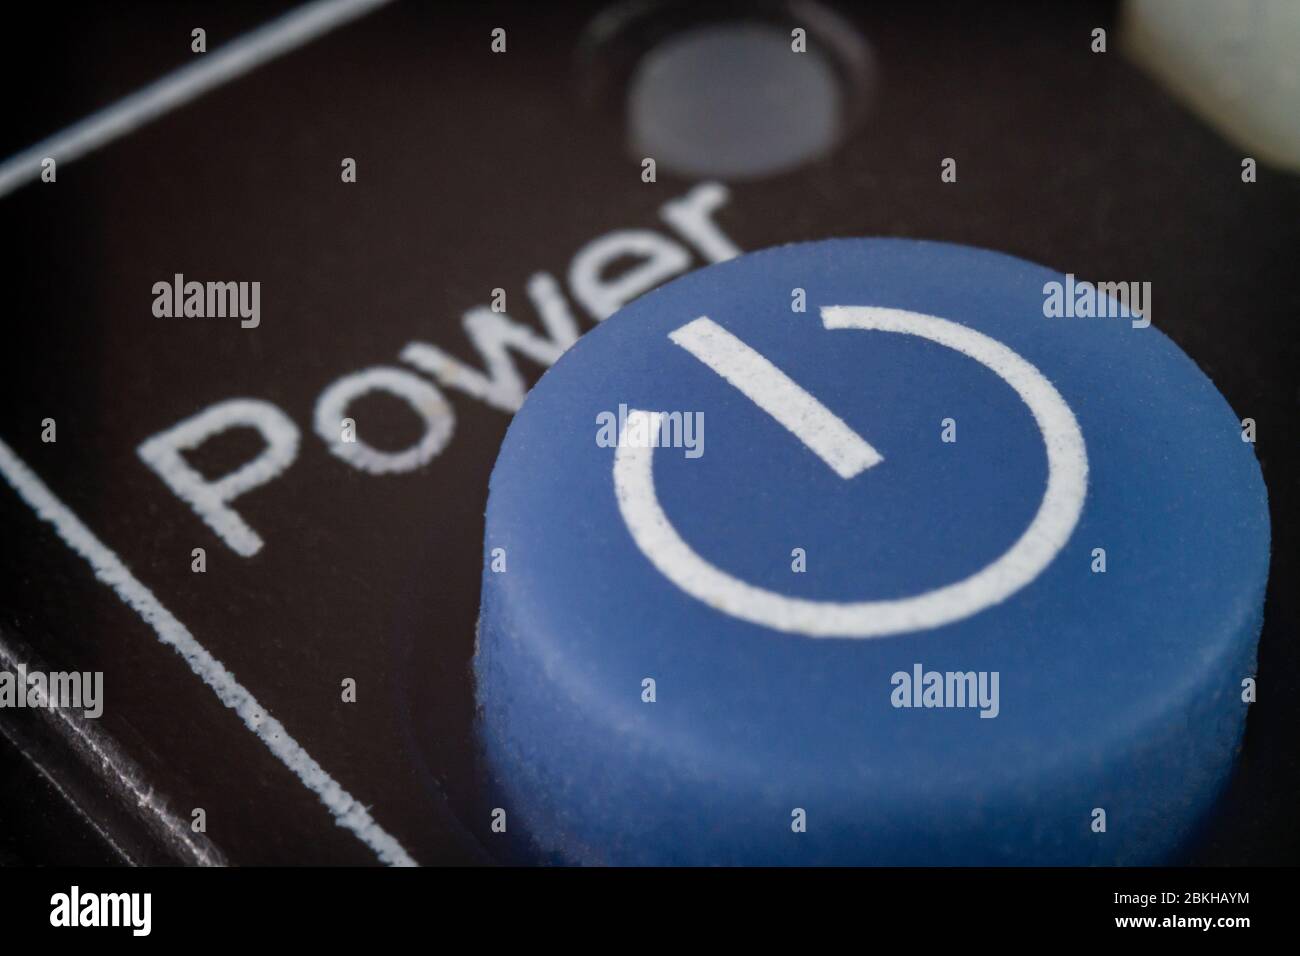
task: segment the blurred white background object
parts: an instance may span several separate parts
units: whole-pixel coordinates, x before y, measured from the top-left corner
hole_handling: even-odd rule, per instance
[[[1258,160],[1300,172],[1300,0],[1127,0],[1123,12],[1121,40],[1127,54],[1218,130]]]

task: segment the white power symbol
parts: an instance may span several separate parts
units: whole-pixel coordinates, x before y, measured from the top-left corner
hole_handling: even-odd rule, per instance
[[[636,447],[621,440],[614,456],[613,480],[620,512],[636,544],[654,566],[680,589],[713,608],[737,618],[777,630],[813,637],[873,638],[927,629],[958,621],[1004,600],[1034,580],[1051,562],[1070,537],[1081,513],[1086,493],[1088,465],[1084,440],[1073,413],[1054,386],[1038,369],[1002,343],[965,326],[934,316],[898,309],[863,306],[833,306],[820,309],[824,328],[871,330],[916,335],[949,347],[987,366],[1011,386],[1029,408],[1045,443],[1049,473],[1039,510],[1017,541],[995,561],[965,579],[905,598],[878,601],[842,602],[801,599],[755,586],[726,573],[700,556],[679,535],[658,502],[653,475],[653,447]],[[706,364],[777,420],[846,481],[884,460],[881,455],[820,402],[754,350],[708,318],[700,317],[677,328],[668,337]],[[653,412],[632,411],[628,422]]]

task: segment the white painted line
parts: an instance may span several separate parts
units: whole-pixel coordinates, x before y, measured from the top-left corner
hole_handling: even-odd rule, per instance
[[[41,519],[51,524],[64,542],[91,565],[96,577],[108,586],[154,630],[160,640],[177,651],[197,674],[289,770],[295,773],[309,790],[315,793],[341,826],[351,831],[386,864],[414,866],[415,862],[400,844],[374,821],[365,807],[332,778],[228,670],[203,647],[180,621],[136,578],[117,555],[104,545],[4,442],[0,440],[0,473]]]
[[[781,424],[844,479],[850,479],[883,460],[882,456],[841,419],[763,356],[707,317],[701,317],[674,330],[668,337],[708,366]]]
[[[0,164],[0,198],[40,176],[42,159],[49,156],[62,166],[152,121],[170,111],[255,68],[385,4],[392,0],[317,0],[297,8],[207,54],[195,55],[195,60],[58,133],[34,145]]]

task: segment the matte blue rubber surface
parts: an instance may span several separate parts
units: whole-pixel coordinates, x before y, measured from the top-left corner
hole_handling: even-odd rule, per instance
[[[506,572],[485,569],[476,669],[482,738],[511,822],[553,859],[585,863],[1134,863],[1164,860],[1184,842],[1227,778],[1246,718],[1241,681],[1253,675],[1270,546],[1266,490],[1238,417],[1196,365],[1154,327],[1134,328],[1126,318],[1044,318],[1044,284],[1064,276],[992,251],[904,239],[830,240],[766,250],[692,273],[632,303],[577,342],[541,379],[512,423],[491,479],[485,550],[505,549]],[[821,637],[771,628],[720,610],[668,580],[633,538],[614,492],[614,449],[597,444],[598,414],[628,408],[704,413],[703,455],[665,447],[653,452],[653,484],[664,515],[693,552],[734,578],[778,594],[827,602],[900,601],[967,578],[999,559],[1027,530],[1044,498],[1049,456],[1034,414],[1007,380],[967,354],[917,334],[824,327],[822,306],[879,306],[943,318],[996,340],[1046,376],[1072,413],[1087,450],[1086,494],[1076,524],[1042,570],[1000,602],[938,626],[874,637]],[[704,315],[778,367],[884,458],[846,479],[728,380],[667,336]],[[978,707],[898,707],[894,674],[921,671],[998,673],[997,716],[982,718]],[[806,289],[807,311],[791,311],[793,288]],[[806,572],[792,571],[792,549],[805,550]],[[956,442],[943,442],[941,421],[954,419]],[[1105,549],[1106,573],[1094,573],[1094,548]],[[655,680],[655,702],[643,701],[643,679]]]

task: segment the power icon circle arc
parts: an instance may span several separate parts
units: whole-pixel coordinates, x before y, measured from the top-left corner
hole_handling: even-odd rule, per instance
[[[1041,433],[1047,455],[1048,475],[1044,494],[1033,520],[1010,548],[980,571],[956,582],[904,598],[855,602],[822,601],[793,597],[747,583],[704,559],[683,539],[664,512],[654,488],[653,449],[620,441],[614,457],[613,481],[620,513],[637,546],[655,568],[682,590],[715,609],[751,623],[808,637],[875,638],[932,628],[962,620],[1002,601],[1030,583],[1048,566],[1068,540],[1082,512],[1087,488],[1088,463],[1085,442],[1074,414],[1054,386],[1037,368],[996,339],[950,320],[906,310],[869,306],[832,306],[821,309],[824,329],[878,331],[920,336],[961,353],[986,366],[1012,387],[1029,409]],[[826,434],[847,427],[743,344],[702,316],[670,336],[750,395],[847,479],[882,459],[861,440],[857,466],[843,464],[855,451],[838,451],[858,437],[848,432],[848,443]],[[702,336],[681,337],[678,332],[705,325]],[[718,355],[720,350],[742,353],[739,361]],[[813,403],[814,409],[790,407],[798,403]]]

